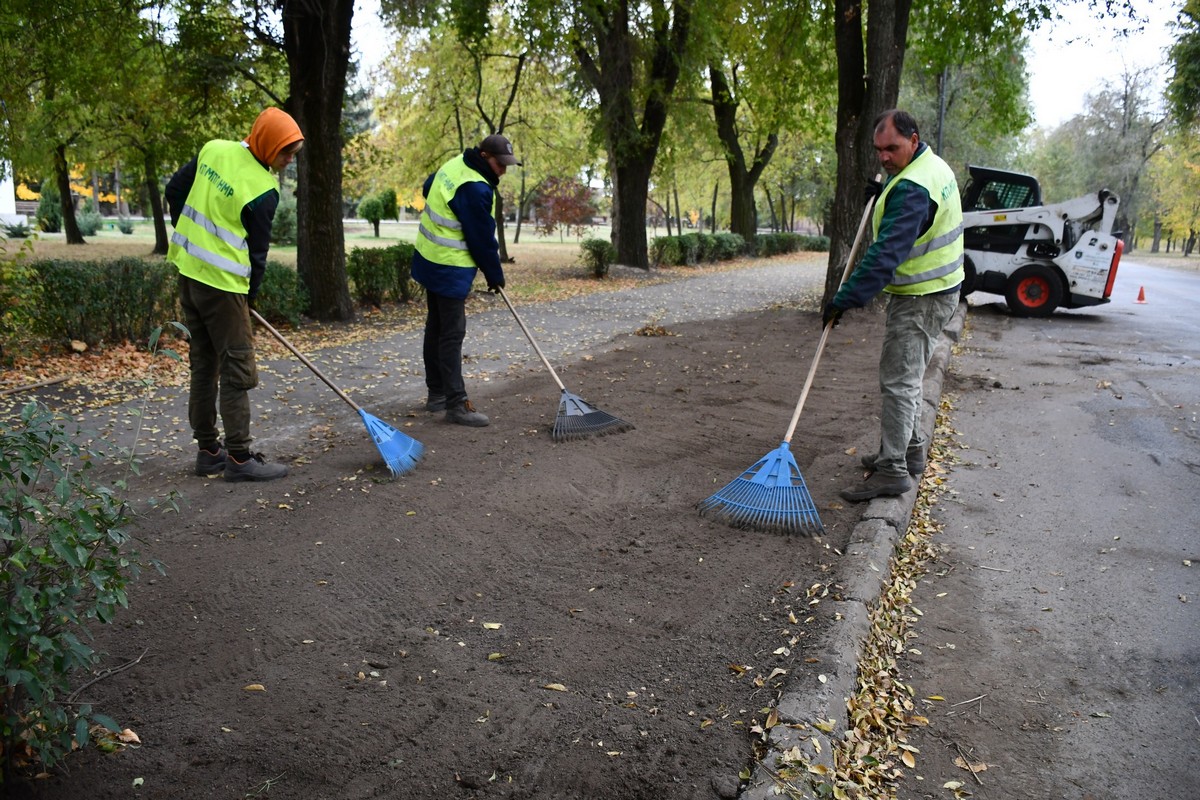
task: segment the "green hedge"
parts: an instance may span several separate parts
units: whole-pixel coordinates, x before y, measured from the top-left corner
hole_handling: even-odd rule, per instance
[[[35,260],[27,265],[40,298],[39,306],[31,311],[32,333],[54,339],[81,340],[92,346],[101,342],[146,341],[152,330],[166,320],[177,318],[177,291],[176,268],[167,262],[128,257],[110,261]]]
[[[274,323],[287,322],[293,325],[299,325],[301,313],[308,308],[309,300],[307,289],[300,280],[295,269],[274,261],[267,261],[263,283],[255,300],[255,310],[270,322]]]
[[[694,266],[698,264],[733,259],[747,252],[746,243],[742,236],[730,233],[708,234],[695,232],[676,236],[664,236],[653,239],[650,246],[650,260],[654,266]]]
[[[828,252],[830,245],[828,237],[822,236],[814,236],[783,232],[783,233],[758,234],[753,240],[751,247],[753,254],[762,257],[801,251]]]
[[[616,261],[616,250],[612,243],[606,239],[592,238],[586,238],[581,243],[581,252],[580,259],[596,278],[603,278],[608,274],[610,266]]]
[[[385,301],[408,303],[423,296],[423,288],[411,279],[411,262],[415,247],[412,243],[403,242],[384,248],[352,248],[347,261],[347,273],[351,283],[352,294],[360,304],[378,307]]]
[[[104,342],[145,342],[155,328],[167,321],[182,319],[178,306],[177,270],[170,262],[127,257],[110,261],[32,260],[23,265],[38,301],[29,311],[31,334],[54,340],[80,340],[91,346]],[[270,260],[256,302],[256,310],[270,321],[299,324],[301,312],[307,308],[307,294],[295,270]]]

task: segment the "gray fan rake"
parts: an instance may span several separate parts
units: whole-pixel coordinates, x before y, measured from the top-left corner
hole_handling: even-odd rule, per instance
[[[634,425],[590,405],[580,397],[568,391],[517,312],[503,288],[498,286],[497,290],[524,334],[560,389],[561,395],[558,411],[552,431],[552,439],[556,441],[568,441],[632,430]]]

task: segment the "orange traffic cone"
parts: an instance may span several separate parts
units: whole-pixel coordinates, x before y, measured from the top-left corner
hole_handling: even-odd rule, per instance
[[[1135,303],[1141,304],[1145,304],[1147,302],[1145,297],[1144,286],[1139,288],[1139,293]]]

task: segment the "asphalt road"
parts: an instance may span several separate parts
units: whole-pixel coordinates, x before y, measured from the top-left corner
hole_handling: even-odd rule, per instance
[[[909,665],[913,691],[932,724],[915,732],[921,756],[898,797],[954,797],[949,781],[978,798],[1200,798],[1200,352],[1200,272],[1146,267],[1129,258],[1122,265],[1110,304],[1090,310],[1061,311],[1046,319],[1017,319],[1008,314],[1000,297],[973,295],[964,337],[944,387],[955,401],[953,427],[962,449],[940,508],[944,556],[923,582],[913,600],[922,613]],[[962,756],[989,767],[975,777],[952,761]]]

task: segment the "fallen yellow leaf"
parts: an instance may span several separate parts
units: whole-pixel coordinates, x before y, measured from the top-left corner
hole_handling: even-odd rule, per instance
[[[140,744],[141,742],[139,737],[132,729],[126,728],[121,731],[121,733],[116,736],[117,739],[125,743],[132,744]]]
[[[253,683],[247,685],[243,687],[244,691],[248,691],[265,692],[266,690],[264,685],[257,683]]]
[[[910,769],[915,768],[915,758],[913,754],[907,750],[901,753],[901,759],[905,765],[909,767]]]
[[[563,684],[559,683],[549,683],[551,684],[546,684],[543,688],[550,690],[562,692],[566,692],[567,690]]]
[[[497,630],[502,627],[502,623],[488,622],[483,623],[483,628],[490,630]]]

